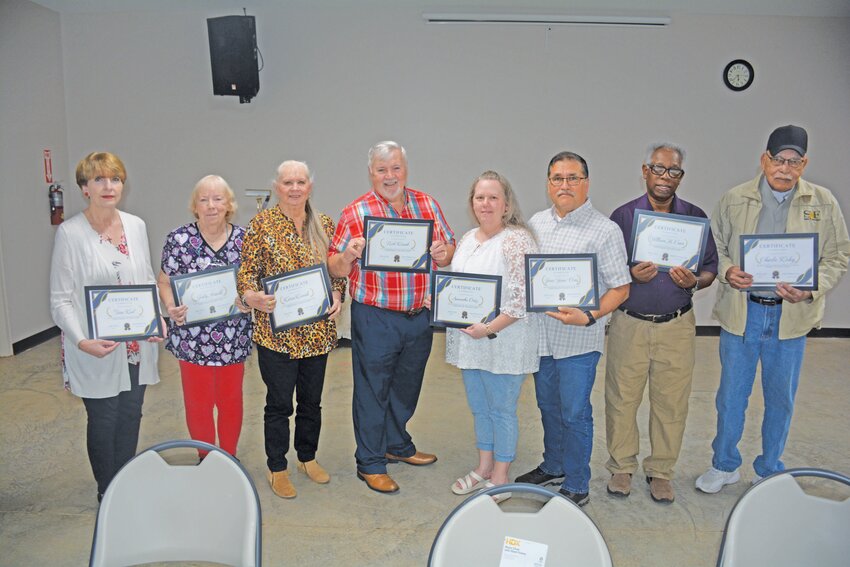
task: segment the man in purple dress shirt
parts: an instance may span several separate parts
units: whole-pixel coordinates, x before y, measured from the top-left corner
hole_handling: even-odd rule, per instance
[[[672,266],[668,272],[660,271],[654,262],[643,261],[631,266],[632,280],[629,297],[612,315],[608,339],[605,392],[606,431],[609,459],[606,466],[612,474],[606,490],[614,496],[626,497],[630,494],[632,475],[638,469],[639,437],[636,416],[648,379],[649,383],[650,415],[649,431],[651,452],[642,464],[653,501],[670,504],[674,499],[672,480],[674,466],[678,458],[685,427],[694,364],[695,326],[692,298],[696,290],[709,287],[716,277],[718,258],[714,238],[709,234],[702,263],[698,268],[698,276],[683,266]],[[619,207],[610,218],[621,227],[630,259],[633,245],[631,239],[635,209],[706,218],[706,214],[700,208],[677,197],[676,192],[683,177],[684,150],[668,142],[650,146],[642,171],[646,186],[646,194]]]

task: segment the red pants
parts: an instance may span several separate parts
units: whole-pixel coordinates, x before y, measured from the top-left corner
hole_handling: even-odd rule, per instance
[[[179,360],[183,388],[186,419],[191,439],[216,445],[216,425],[214,415],[214,407],[218,411],[217,427],[219,446],[230,454],[236,456],[237,445],[241,430],[243,415],[243,402],[242,387],[244,371],[244,363],[233,364],[225,366],[202,366]],[[199,452],[202,459],[207,452]]]

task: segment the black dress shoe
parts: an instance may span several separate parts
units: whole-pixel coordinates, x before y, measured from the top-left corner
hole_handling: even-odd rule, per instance
[[[580,507],[586,505],[589,501],[589,493],[577,493],[571,492],[562,488],[563,489],[559,489],[559,493],[572,501]]]
[[[551,475],[541,470],[539,466],[534,469],[534,470],[519,476],[515,480],[515,482],[542,485],[550,484],[554,480],[563,478],[564,474],[558,475]]]

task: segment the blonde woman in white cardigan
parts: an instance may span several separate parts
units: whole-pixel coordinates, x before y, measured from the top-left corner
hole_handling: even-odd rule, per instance
[[[62,332],[62,368],[66,389],[83,400],[87,414],[87,451],[97,485],[99,501],[114,475],[136,453],[145,387],[159,381],[157,366],[159,337],[141,341],[119,342],[88,338],[84,287],[91,285],[122,285],[155,283],[145,225],[141,219],[118,210],[126,178],[126,169],[118,157],[108,152],[94,152],[80,161],[76,169],[76,181],[89,205],[84,211],[61,224],[57,229],[51,265],[50,286],[50,305],[52,318]]]

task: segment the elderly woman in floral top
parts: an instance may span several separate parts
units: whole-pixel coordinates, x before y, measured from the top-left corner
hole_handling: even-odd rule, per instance
[[[188,306],[176,306],[170,283],[170,277],[225,266],[239,266],[245,228],[229,223],[237,208],[234,193],[224,179],[216,175],[209,175],[197,182],[190,198],[189,209],[197,220],[177,228],[167,236],[163,250],[158,285],[160,297],[170,316],[170,328],[166,348],[179,359],[187,424],[191,438],[216,445],[216,431],[222,449],[235,456],[243,418],[243,400],[242,389],[245,360],[250,353],[252,324],[250,315],[206,324],[184,326]],[[244,313],[251,311],[237,299],[237,307]],[[202,460],[206,455],[206,451],[198,451]],[[217,408],[217,423],[213,413]]]
[[[62,332],[62,368],[66,387],[83,401],[87,414],[87,449],[100,500],[113,476],[136,453],[146,385],[159,382],[157,363],[159,338],[125,342],[88,338],[84,286],[149,284],[154,282],[145,224],[140,218],[118,210],[127,174],[123,163],[116,155],[106,152],[93,152],[80,161],[76,169],[76,181],[88,203],[87,208],[59,226],[56,233],[50,272],[50,308],[53,319]]]
[[[262,278],[326,262],[329,241],[336,229],[331,218],[314,210],[309,201],[313,182],[308,166],[303,162],[285,161],[278,168],[274,188],[279,201],[277,206],[258,214],[250,223],[243,248],[243,258],[237,281],[237,288],[244,302],[255,310],[256,323],[254,337],[257,347],[260,373],[267,386],[264,427],[269,482],[275,494],[284,499],[297,496],[288,474],[286,454],[289,448],[289,419],[293,412],[293,391],[297,398],[294,444],[298,459],[297,468],[315,482],[325,484],[331,478],[315,459],[321,426],[321,398],[328,353],[337,345],[337,332],[334,320],[339,312],[346,278],[332,278],[333,300],[329,318],[276,333],[271,329],[269,315],[275,309],[275,296],[263,293],[261,283]]]

